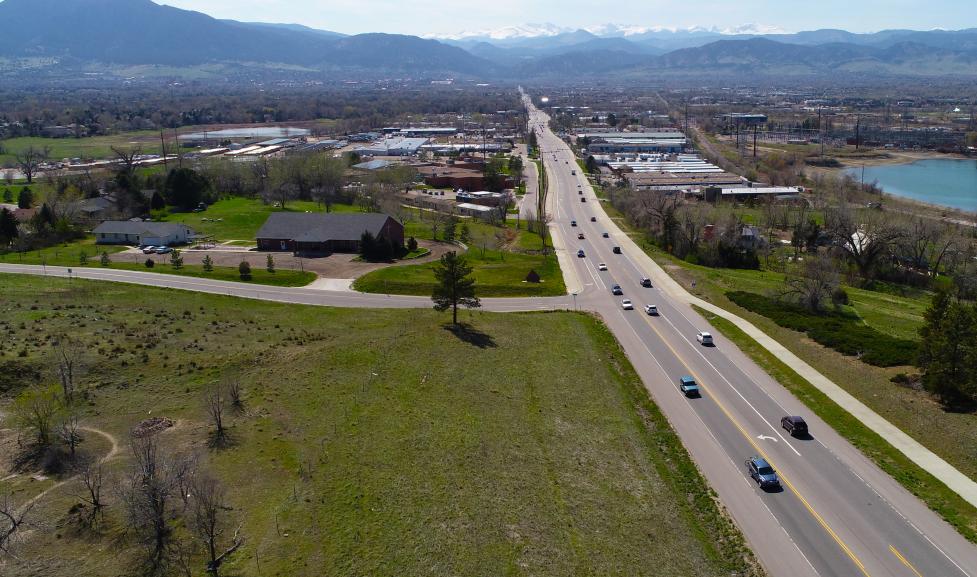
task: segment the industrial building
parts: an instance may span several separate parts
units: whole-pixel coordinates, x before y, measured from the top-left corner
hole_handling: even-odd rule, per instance
[[[639,191],[646,190],[677,191],[684,191],[712,186],[727,187],[741,187],[748,183],[746,179],[738,175],[724,172],[716,173],[697,174],[666,172],[656,172],[652,173],[627,173],[623,176],[633,190]]]
[[[688,143],[684,134],[677,131],[658,131],[656,132],[595,132],[584,135],[589,141],[585,151],[590,154],[680,153],[684,151]]]
[[[380,140],[369,145],[354,149],[354,152],[362,156],[409,156],[416,155],[422,146],[428,142],[427,138],[394,137]]]
[[[728,187],[710,186],[703,189],[703,199],[712,203],[724,201],[743,202],[765,198],[784,199],[797,198],[799,193],[803,192],[803,187],[784,187],[744,186]]]

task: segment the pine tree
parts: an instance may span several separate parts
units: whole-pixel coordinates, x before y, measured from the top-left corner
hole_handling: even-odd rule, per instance
[[[213,260],[209,254],[204,257],[202,261],[203,269],[206,272],[212,272],[214,267],[213,266]]]
[[[271,273],[275,273],[275,264],[273,256],[269,253],[267,256],[266,268],[267,272]]]
[[[441,312],[451,309],[453,317],[453,324],[458,326],[457,311],[459,305],[469,308],[478,308],[482,305],[475,293],[475,280],[471,276],[473,269],[462,256],[458,256],[456,252],[452,251],[442,256],[438,264],[434,268],[434,273],[437,281],[432,296],[435,310]]]

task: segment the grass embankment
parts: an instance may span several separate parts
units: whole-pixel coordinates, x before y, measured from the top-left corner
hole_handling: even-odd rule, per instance
[[[111,260],[113,255],[129,247],[109,245],[96,245],[93,239],[85,239],[77,241],[30,252],[0,254],[0,263],[60,266],[76,268],[92,268],[122,270],[128,270],[220,280],[243,282],[249,282],[257,285],[286,286],[294,287],[307,285],[316,279],[316,275],[310,272],[285,269],[279,269],[270,274],[265,268],[265,259],[256,257],[251,259],[252,279],[245,281],[240,278],[239,270],[234,267],[215,267],[210,272],[203,270],[202,265],[186,265],[179,269],[171,267],[169,255],[146,255],[147,259],[152,259],[156,262],[154,268],[147,268],[143,263],[115,262]],[[109,254],[110,262],[106,268],[101,266],[100,257],[103,251]],[[87,256],[87,264],[82,266],[80,256],[83,251]]]
[[[4,141],[5,154],[0,155],[0,165],[14,162],[16,155],[32,146],[39,151],[49,147],[49,158],[58,161],[68,158],[95,159],[114,158],[113,146],[126,150],[131,150],[138,147],[143,154],[159,154],[162,148],[157,131],[134,131],[114,135],[77,138],[16,137]]]
[[[977,542],[977,510],[944,484],[911,461],[875,432],[868,428],[732,323],[698,307],[693,307],[708,321],[778,382],[785,387],[808,407],[873,461],[952,525],[970,541]]]
[[[231,576],[370,576],[629,575],[693,576],[759,575],[739,534],[719,511],[711,493],[609,332],[592,317],[578,314],[464,314],[475,326],[462,339],[444,328],[446,316],[426,310],[349,310],[294,306],[115,284],[0,275],[4,333],[0,359],[46,364],[52,336],[64,331],[88,344],[80,382],[87,401],[82,420],[115,436],[123,446],[122,458],[110,460],[110,477],[126,466],[125,438],[132,425],[151,415],[173,418],[177,426],[161,434],[163,444],[195,450],[227,486],[233,528],[239,521],[247,541],[222,569]],[[98,535],[80,534],[67,522],[81,488],[72,481],[45,496],[34,510],[39,523],[4,568],[4,576],[126,574],[139,549],[122,530],[123,509],[110,490],[107,520]],[[201,387],[225,375],[234,375],[243,383],[245,412],[230,417],[232,447],[209,450]],[[37,493],[42,484],[20,475],[0,482],[19,501]],[[551,346],[553,334],[575,344],[573,348]],[[3,447],[13,446],[13,432],[5,430]]]

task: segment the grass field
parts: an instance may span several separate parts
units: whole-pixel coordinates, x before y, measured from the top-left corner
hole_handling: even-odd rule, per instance
[[[0,275],[4,332],[0,362],[48,363],[51,336],[66,331],[90,345],[83,360],[84,424],[114,436],[124,449],[109,467],[113,476],[125,466],[127,430],[149,415],[173,418],[177,425],[160,436],[166,446],[195,451],[226,483],[234,526],[240,521],[246,542],[224,567],[224,574],[239,576],[481,576],[652,575],[666,577],[759,576],[740,535],[719,512],[710,492],[610,334],[591,316],[568,313],[499,315],[483,313],[462,316],[474,326],[461,337],[443,327],[447,317],[432,311],[352,310],[292,306],[108,283],[74,282]],[[40,523],[4,568],[4,576],[97,576],[125,574],[138,549],[121,529],[122,507],[110,492],[108,515],[100,534],[79,533],[69,521],[78,483],[71,481],[44,496],[35,510]],[[243,382],[245,411],[231,418],[232,447],[209,450],[201,389],[226,374]],[[0,485],[19,501],[53,486],[54,480],[32,481],[0,465]],[[87,434],[83,450],[102,455],[108,447]],[[14,432],[0,432],[0,447],[11,448]],[[552,347],[553,334],[575,346]]]
[[[99,159],[115,157],[110,147],[114,146],[128,150],[138,147],[145,154],[158,154],[161,150],[158,131],[138,131],[114,135],[79,138],[61,138],[21,137],[9,139],[3,142],[7,154],[0,155],[0,166],[14,162],[16,155],[32,146],[38,149],[50,148],[49,158],[58,161],[68,158]]]

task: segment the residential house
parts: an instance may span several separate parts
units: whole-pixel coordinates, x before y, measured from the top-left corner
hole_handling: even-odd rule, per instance
[[[96,240],[96,244],[150,245],[154,246],[187,244],[189,240],[195,236],[194,231],[182,223],[156,222],[146,222],[137,220],[129,221],[107,221],[102,223],[93,230]]]

